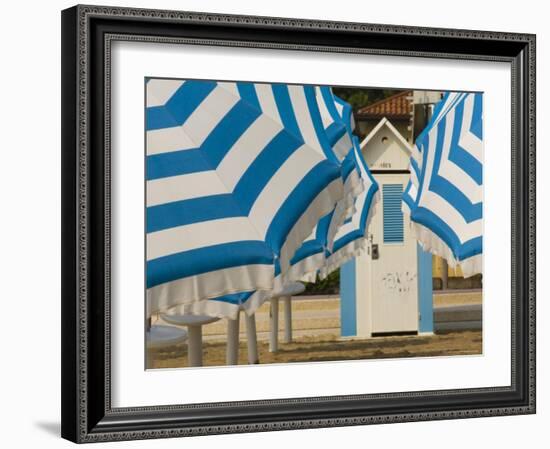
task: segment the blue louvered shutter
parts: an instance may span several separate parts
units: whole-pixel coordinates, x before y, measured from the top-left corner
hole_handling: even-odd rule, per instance
[[[403,214],[401,209],[401,205],[403,190],[402,184],[383,184],[383,237],[384,243],[403,243],[404,237],[404,233]]]

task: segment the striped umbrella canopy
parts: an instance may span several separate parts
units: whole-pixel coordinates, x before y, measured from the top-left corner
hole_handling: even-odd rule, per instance
[[[341,158],[344,169],[344,197],[337,204],[334,210],[321,219],[317,225],[298,250],[291,261],[291,269],[288,277],[289,281],[300,280],[314,283],[318,272],[326,265],[326,249],[332,245],[336,232],[353,211],[355,199],[363,192],[364,186],[359,167],[353,153],[353,133],[354,123],[352,114],[346,115],[347,121],[343,118],[345,109],[351,111],[351,106],[334,95],[330,87],[326,86],[316,87],[317,99],[325,132],[334,152]]]
[[[366,241],[365,236],[379,199],[379,186],[370,172],[362,155],[358,138],[354,136],[353,141],[354,145],[353,149],[353,153],[356,163],[359,168],[364,185],[364,190],[355,200],[353,213],[344,222],[335,235],[333,244],[329,250],[327,250],[325,266],[321,274],[322,277],[326,277],[330,273],[345,263],[362,253],[366,247]]]
[[[313,87],[276,84],[226,83],[207,81],[151,79],[147,82],[146,135],[146,253],[148,314],[184,304],[195,304],[207,299],[259,291],[266,295],[273,292],[280,274],[288,271],[294,253],[321,218],[332,211],[344,195],[342,166],[326,137]]]
[[[482,238],[483,222],[482,218],[483,198],[483,136],[482,132],[483,118],[482,93],[461,93],[451,92],[445,94],[440,102],[436,105],[432,118],[417,139],[411,159],[411,179],[403,195],[403,209],[410,214],[412,229],[423,249],[446,259],[452,267],[459,265],[465,277],[482,272]]]
[[[353,126],[353,122],[344,122],[342,116],[344,111],[352,108],[346,103],[335,97],[328,86],[315,87],[316,99],[324,131],[334,153],[342,165],[342,179],[344,183],[344,197],[336,203],[335,208],[321,219],[310,235],[302,244],[292,259],[290,269],[286,273],[281,271],[280,265],[276,263],[276,291],[256,290],[238,292],[199,302],[187,307],[183,310],[179,309],[175,313],[190,313],[212,315],[234,318],[240,309],[244,309],[247,313],[251,314],[275,293],[283,289],[286,284],[295,280],[315,280],[317,272],[324,269],[329,252],[326,252],[331,226],[335,228],[334,234],[354,208],[356,199],[363,191],[366,166],[361,170],[354,153],[354,142],[355,138],[351,133]],[[348,114],[348,120],[352,120],[352,116]]]

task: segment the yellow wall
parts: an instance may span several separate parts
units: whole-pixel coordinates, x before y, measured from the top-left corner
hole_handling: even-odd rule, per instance
[[[443,260],[441,257],[433,255],[432,258],[432,276],[436,278],[442,278]],[[448,277],[462,277],[463,275],[461,270],[459,266],[453,269],[450,265],[448,268]]]

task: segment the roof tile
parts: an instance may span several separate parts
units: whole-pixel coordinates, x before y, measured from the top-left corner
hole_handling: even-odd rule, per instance
[[[370,105],[358,110],[357,114],[359,117],[376,118],[389,117],[387,118],[405,117],[409,117],[410,115],[412,100],[412,91],[404,91],[382,100],[380,100]]]

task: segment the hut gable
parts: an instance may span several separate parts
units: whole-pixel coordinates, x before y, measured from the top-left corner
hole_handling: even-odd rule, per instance
[[[371,170],[408,170],[411,151],[411,146],[396,129],[387,118],[382,118],[379,122],[365,138],[361,144],[361,150],[367,164]]]

